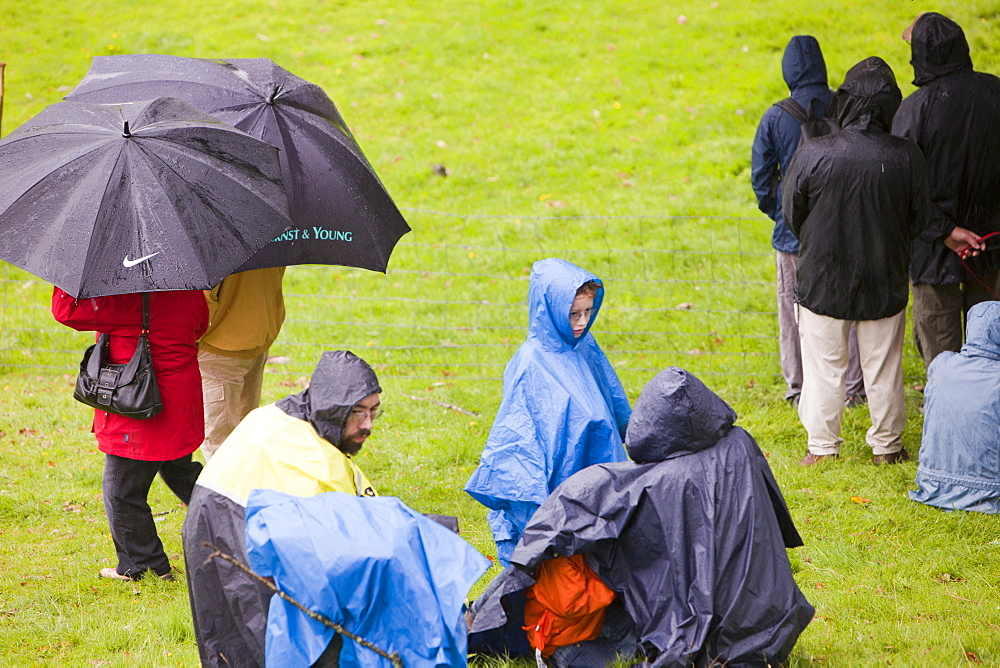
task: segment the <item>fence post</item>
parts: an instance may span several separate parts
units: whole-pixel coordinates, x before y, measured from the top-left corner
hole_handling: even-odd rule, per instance
[[[0,136],[2,136],[2,122],[4,83],[4,69],[7,63],[3,62],[0,62]]]

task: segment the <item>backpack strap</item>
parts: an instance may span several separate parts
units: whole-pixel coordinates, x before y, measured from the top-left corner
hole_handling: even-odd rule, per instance
[[[807,121],[807,113],[805,109],[791,97],[788,97],[774,104],[774,106],[778,107],[790,114],[800,125]]]

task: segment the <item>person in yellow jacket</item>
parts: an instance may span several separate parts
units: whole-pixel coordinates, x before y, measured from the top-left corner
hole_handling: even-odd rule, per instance
[[[207,462],[243,418],[260,404],[263,373],[271,345],[278,336],[285,317],[282,283],[285,267],[245,271],[227,276],[215,289],[205,291],[210,326],[198,341],[198,360],[202,378],[202,389],[205,418],[205,436],[200,450]]]
[[[270,590],[228,562],[207,557],[213,552],[208,543],[246,563],[245,530],[245,508],[251,489],[270,489],[306,497],[337,490],[359,496],[376,496],[374,488],[359,467],[351,460],[371,434],[373,422],[380,414],[380,387],[375,373],[365,361],[348,351],[324,352],[305,390],[250,412],[224,442],[197,480],[183,529],[183,542],[189,592],[196,638],[202,666],[263,666]]]

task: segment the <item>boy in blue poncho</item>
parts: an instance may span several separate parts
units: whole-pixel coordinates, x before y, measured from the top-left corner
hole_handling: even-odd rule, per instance
[[[623,387],[608,360],[589,331],[601,309],[604,293],[603,284],[597,276],[561,259],[551,258],[534,263],[530,279],[528,337],[505,368],[503,398],[481,458],[464,490],[491,510],[488,517],[501,564],[508,567],[513,549],[530,517],[552,490],[572,474],[592,464],[626,460],[622,442],[631,411]]]
[[[916,482],[918,489],[908,493],[912,500],[946,509],[975,511],[993,514],[1000,513],[1000,443],[997,436],[1000,431],[1000,302],[990,301],[973,305],[967,316],[966,342],[958,353],[948,351],[940,353],[930,364],[925,394],[925,416]]]

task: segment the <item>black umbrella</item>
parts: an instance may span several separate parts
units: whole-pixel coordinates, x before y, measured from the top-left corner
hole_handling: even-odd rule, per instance
[[[64,101],[48,107],[0,142],[0,257],[79,297],[180,289],[206,289],[217,284],[267,243],[291,227],[276,150],[177,99],[164,98],[113,106]]]
[[[394,245],[410,229],[367,160],[331,100],[320,87],[301,79],[264,58],[223,61],[151,54],[95,57],[87,75],[66,99],[93,102],[118,102],[171,94],[280,149],[281,167],[295,229],[276,239],[240,269],[305,264],[329,264],[360,267],[384,272]]]

